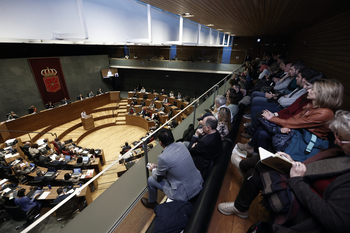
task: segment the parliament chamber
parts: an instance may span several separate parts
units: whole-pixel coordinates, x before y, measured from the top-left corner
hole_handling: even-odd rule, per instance
[[[216,95],[225,95],[233,74],[244,74],[246,61],[261,61],[266,53],[283,54],[289,62],[304,61],[307,66],[341,82],[345,88],[350,87],[349,76],[349,42],[350,8],[347,0],[332,1],[300,0],[232,1],[176,2],[156,0],[132,1],[126,0],[101,2],[96,0],[39,1],[35,3],[23,0],[5,2],[0,11],[0,17],[3,23],[0,27],[0,78],[2,82],[0,117],[0,147],[4,163],[11,166],[6,180],[1,177],[1,200],[13,206],[16,193],[22,188],[29,197],[41,188],[41,214],[24,232],[153,232],[155,215],[153,210],[147,209],[140,203],[140,199],[147,196],[147,178],[150,174],[145,167],[148,162],[155,163],[163,149],[151,134],[159,125],[171,129],[176,141],[180,140],[191,123],[197,127],[199,117],[214,105]],[[229,157],[234,143],[250,141],[240,136],[244,131],[243,123],[249,123],[241,116],[248,110],[241,107],[230,134],[230,140],[225,142],[221,161],[216,161],[184,232],[229,232],[242,233],[259,220],[269,220],[268,212],[262,207],[260,196],[254,200],[249,210],[250,216],[245,220],[235,216],[223,216],[217,209],[219,203],[234,199],[239,192],[243,179]],[[48,78],[36,74],[30,60],[49,60],[57,57],[58,75],[61,89],[50,90],[50,86],[40,87],[39,83]],[[21,148],[26,142],[39,143],[54,161],[56,152],[65,166],[43,166],[40,161],[34,161]],[[70,200],[80,202],[76,213],[69,213],[70,217],[76,216],[65,225],[58,221],[60,209],[69,206]],[[16,217],[1,217],[0,231],[15,232],[18,225],[27,222],[24,218],[17,222]],[[71,195],[63,205],[53,205],[60,187]],[[182,99],[188,97],[191,101],[179,100],[171,96],[151,93],[154,88],[158,93],[163,89],[182,94]],[[65,181],[65,174],[72,175],[77,168],[81,168],[78,182]],[[48,174],[49,182],[35,183],[38,171]],[[70,147],[64,153],[54,143],[55,137]],[[28,172],[25,176],[15,175],[14,165],[19,165]],[[345,91],[343,109],[350,109],[349,93]],[[125,141],[133,148],[121,155]],[[165,202],[166,196],[160,191],[157,202]],[[78,163],[78,157],[90,157],[87,163]],[[32,105],[37,109],[37,113],[27,114]],[[18,140],[14,146],[5,144],[12,139]],[[52,69],[51,62],[38,69]],[[49,100],[53,102],[54,108],[46,109]],[[141,87],[146,87],[146,93],[134,90]],[[12,111],[19,116],[15,120],[10,117]],[[89,148],[99,152],[89,156]],[[62,104],[62,98],[67,98],[70,103]],[[156,113],[159,117],[159,121],[152,120]],[[83,110],[89,117],[81,118]],[[102,94],[95,94],[101,87]],[[52,167],[56,171],[49,176]],[[89,98],[90,91],[96,95]],[[140,114],[144,109],[148,115]],[[77,100],[81,94],[84,99]]]

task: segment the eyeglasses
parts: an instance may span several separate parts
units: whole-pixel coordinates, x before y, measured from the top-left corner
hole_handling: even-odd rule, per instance
[[[338,138],[338,134],[336,133],[334,133],[335,138],[338,144],[339,143],[346,144],[350,144],[350,141],[340,141]]]

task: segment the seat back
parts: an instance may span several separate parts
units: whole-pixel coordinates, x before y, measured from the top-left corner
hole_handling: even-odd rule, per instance
[[[73,213],[78,209],[79,205],[79,199],[75,197],[74,197],[68,201],[62,206],[55,211],[56,215],[56,216],[61,217],[68,216]],[[51,203],[50,206],[53,207],[57,205],[59,203]]]
[[[5,211],[11,216],[13,220],[17,221],[21,221],[26,220],[27,217],[25,212],[18,206],[4,206]]]

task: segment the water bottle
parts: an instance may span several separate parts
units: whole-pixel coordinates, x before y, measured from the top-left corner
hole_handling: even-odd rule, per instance
[[[51,185],[49,183],[48,187],[51,191]]]

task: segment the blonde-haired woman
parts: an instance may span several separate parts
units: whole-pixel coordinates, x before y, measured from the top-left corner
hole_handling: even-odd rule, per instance
[[[218,131],[220,135],[222,140],[224,140],[229,132],[231,127],[231,115],[230,110],[226,107],[222,107],[219,109],[218,116],[218,120],[217,131]]]

